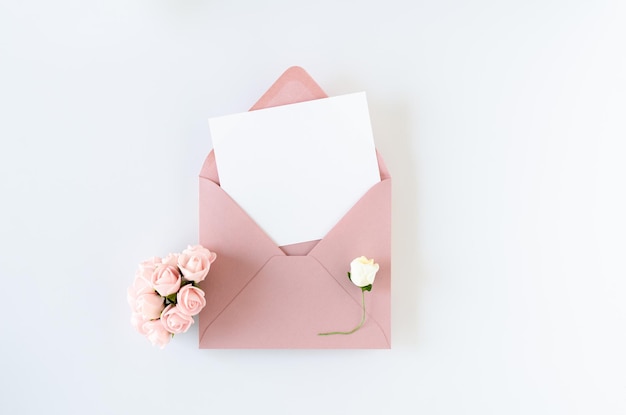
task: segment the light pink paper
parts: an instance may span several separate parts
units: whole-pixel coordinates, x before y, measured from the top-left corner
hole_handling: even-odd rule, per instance
[[[212,151],[206,159],[200,174],[200,243],[218,254],[208,276],[200,285],[206,294],[207,305],[199,315],[199,348],[390,348],[391,240],[391,179],[382,159],[377,152],[381,180],[366,193],[323,239],[279,248],[220,187],[214,155]],[[250,110],[327,97],[322,90],[302,68],[292,67],[286,71]],[[361,316],[361,290],[350,282],[347,276],[350,262],[359,255],[374,258],[380,266],[372,291],[366,293],[367,320],[360,330],[350,335],[318,336],[319,332],[350,330],[359,323]]]

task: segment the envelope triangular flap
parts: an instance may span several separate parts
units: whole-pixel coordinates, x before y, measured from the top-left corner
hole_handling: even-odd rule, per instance
[[[327,98],[327,95],[302,67],[294,66],[287,69],[281,76],[252,107],[251,110],[263,109],[278,106],[308,101],[323,98]]]

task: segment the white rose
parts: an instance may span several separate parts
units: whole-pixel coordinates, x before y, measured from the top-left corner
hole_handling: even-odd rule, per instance
[[[375,263],[373,259],[368,259],[362,256],[353,260],[350,265],[350,278],[352,282],[356,285],[360,287],[365,287],[369,285],[373,284],[376,274],[379,269],[379,265]]]

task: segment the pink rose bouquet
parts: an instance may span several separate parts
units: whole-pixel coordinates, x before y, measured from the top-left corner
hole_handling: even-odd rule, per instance
[[[209,272],[210,266],[216,259],[216,254],[201,246],[190,246],[180,254],[170,254],[165,258],[154,257],[139,264],[133,284],[128,288],[127,295],[128,302],[131,308],[131,325],[141,334],[147,337],[152,344],[163,348],[175,334],[186,332],[194,322],[193,317],[199,313],[206,304],[204,291],[198,287],[198,283],[204,280]]]

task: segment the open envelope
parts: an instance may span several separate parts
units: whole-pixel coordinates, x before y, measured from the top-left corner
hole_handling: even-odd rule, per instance
[[[391,240],[391,179],[382,159],[377,152],[381,181],[372,187],[321,240],[280,247],[221,189],[213,150],[205,160],[200,176],[200,244],[217,253],[218,258],[212,265],[208,276],[200,285],[206,295],[206,306],[199,314],[199,348],[390,348]],[[280,77],[251,109],[253,110],[323,98],[328,96],[302,68],[292,66]],[[380,266],[371,292],[365,293],[367,315],[364,327],[350,335],[317,336],[321,332],[352,330],[362,317],[361,292],[347,277],[351,261],[360,256],[372,257]]]

